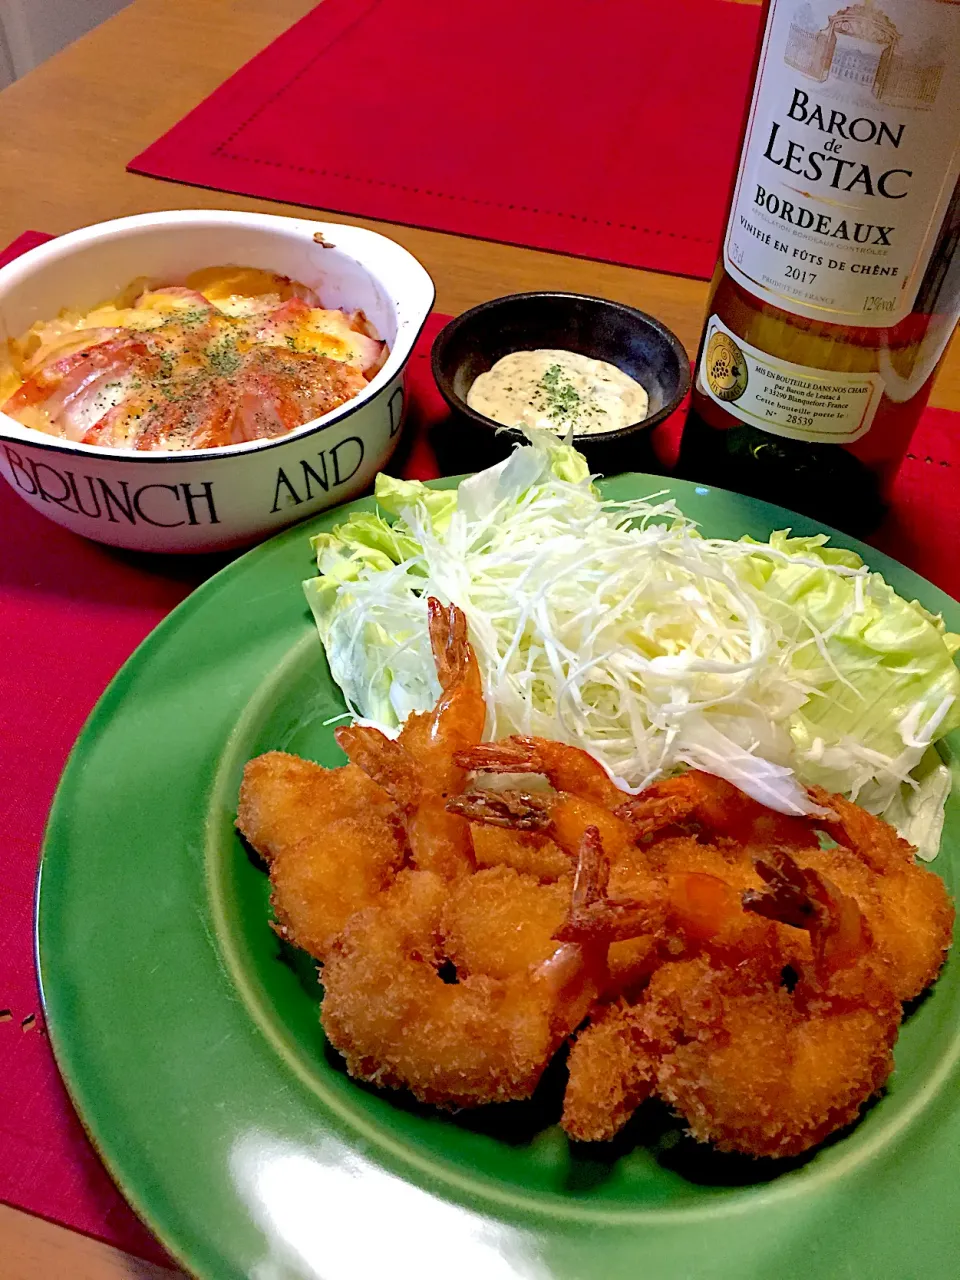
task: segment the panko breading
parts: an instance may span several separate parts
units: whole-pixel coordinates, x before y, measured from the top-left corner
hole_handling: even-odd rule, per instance
[[[449,880],[474,869],[475,861],[469,824],[447,808],[447,799],[461,790],[466,774],[455,758],[457,751],[479,741],[483,731],[485,714],[478,663],[467,641],[466,620],[459,609],[444,610],[437,599],[428,600],[428,625],[442,696],[431,713],[410,715],[396,742],[386,738],[379,730],[358,724],[337,729],[336,740],[350,760],[368,772],[394,799],[402,811],[413,863],[418,869],[432,871]]]
[[[827,824],[827,833],[838,842],[838,847],[810,855],[813,865],[821,867],[842,890],[856,900],[871,929],[876,946],[889,960],[889,978],[900,1000],[912,1000],[936,979],[952,940],[954,909],[941,878],[916,862],[913,848],[888,824],[846,800],[814,788],[814,797],[837,812],[838,821]]]
[[[477,824],[472,827],[472,838],[477,867],[481,869],[505,866],[534,876],[542,882],[556,881],[572,873],[574,865],[569,856],[551,839],[543,833],[518,831]]]
[[[443,913],[442,929],[446,956],[455,965],[458,975],[481,973],[497,978],[505,978],[546,962],[558,948],[554,936],[566,919],[571,901],[572,876],[553,884],[542,884],[536,879],[508,867],[497,867],[462,878],[453,885]]]
[[[570,1137],[582,1142],[606,1141],[615,1136],[653,1091],[656,1081],[653,1059],[631,1006],[624,1000],[599,1008],[591,1018],[589,1025],[580,1032],[571,1048],[568,1059],[568,1081],[564,1097],[563,1126]]]
[[[271,901],[280,935],[322,962],[335,938],[357,910],[376,901],[404,860],[405,839],[397,808],[382,789],[355,765],[333,771],[289,754],[272,751],[249,762],[245,768],[238,809],[237,827],[269,866],[273,891]]]
[[[476,972],[450,984],[439,974],[441,922],[448,885],[432,872],[403,871],[377,904],[355,913],[329,953],[324,970],[323,1026],[328,1039],[344,1056],[351,1074],[381,1086],[406,1087],[419,1099],[442,1106],[470,1106],[529,1097],[557,1048],[582,1020],[598,992],[580,947],[570,946],[538,967],[499,978]]]
[[[648,1044],[655,1046],[655,1091],[684,1117],[693,1136],[722,1150],[777,1157],[798,1155],[856,1119],[864,1102],[882,1087],[893,1068],[892,1051],[901,1020],[901,1007],[888,988],[866,976],[855,992],[847,982],[842,998],[832,999],[828,989],[820,1000],[804,1004],[773,982],[745,984],[741,975],[729,969],[717,970],[703,959],[662,966],[654,975],[643,1003],[631,1012]]]
[[[582,1032],[570,1055],[570,1082],[565,1099],[563,1125],[572,1136],[593,1141],[613,1138],[646,1092],[654,1091],[684,1117],[692,1135],[723,1150],[778,1157],[797,1155],[856,1118],[863,1103],[881,1088],[893,1068],[892,1049],[903,1013],[858,908],[817,872],[802,868],[782,849],[759,864],[769,888],[746,895],[758,930],[748,945],[730,944],[730,929],[718,927],[698,956],[661,964],[636,1004],[621,1003]],[[783,955],[773,923],[800,919],[811,937],[812,961],[802,967],[792,991],[782,980]],[[717,899],[717,915],[737,916]],[[717,962],[737,954],[737,965]]]

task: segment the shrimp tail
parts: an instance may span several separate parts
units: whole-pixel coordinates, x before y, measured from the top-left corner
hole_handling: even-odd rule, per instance
[[[477,789],[451,798],[446,803],[447,810],[473,821],[486,825],[519,831],[546,831],[551,823],[550,797],[513,790],[507,790],[495,792]]]
[[[475,683],[479,686],[479,672],[473,650],[469,642],[467,621],[463,611],[453,604],[445,607],[437,598],[431,596],[428,600],[428,630],[439,682],[443,691],[448,692],[455,688],[465,677],[475,676]]]
[[[826,906],[821,896],[824,881],[817,873],[799,866],[784,849],[772,849],[767,854],[754,858],[754,865],[767,886],[764,890],[749,889],[742,894],[742,904],[744,909],[774,921],[813,932],[827,923]]]
[[[384,790],[406,814],[415,810],[421,799],[421,786],[414,760],[399,742],[390,739],[376,728],[354,724],[335,729],[336,741],[351,762],[357,766]]]
[[[533,773],[545,775],[555,790],[588,799],[611,810],[622,800],[622,793],[599,762],[585,750],[567,744],[534,737],[515,735],[500,742],[476,745],[457,755],[457,764],[467,769],[503,773]]]
[[[659,902],[647,903],[624,899],[612,899],[607,896],[610,866],[598,828],[590,825],[582,837],[568,918],[554,936],[558,941],[607,945],[653,932],[663,924],[662,906]]]
[[[810,935],[814,956],[814,969],[819,978],[826,978],[840,969],[850,967],[867,954],[872,942],[869,927],[856,901],[841,892],[826,876],[810,867],[802,868],[784,848],[774,848],[753,860],[757,870],[769,888],[765,890],[747,890],[742,897],[743,908],[778,922],[807,930]]]
[[[599,829],[595,826],[588,826],[584,832],[580,845],[577,869],[572,892],[571,912],[573,916],[601,901],[606,893],[609,884],[610,864],[604,849]]]
[[[692,816],[696,807],[696,799],[687,795],[650,795],[646,792],[627,801],[617,807],[613,812],[630,825],[638,839],[658,833],[668,827],[681,823]]]
[[[515,737],[500,742],[479,744],[456,753],[455,760],[459,767],[474,771],[501,773],[542,773],[542,764],[534,742],[530,739]]]

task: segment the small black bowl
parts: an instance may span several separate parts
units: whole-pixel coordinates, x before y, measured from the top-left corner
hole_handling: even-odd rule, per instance
[[[518,429],[504,427],[468,406],[466,397],[475,379],[506,355],[517,350],[562,349],[609,362],[639,382],[649,394],[649,414],[641,421],[609,432],[574,435],[573,441],[594,471],[610,474],[625,469],[656,470],[649,432],[678,408],[690,388],[689,360],[677,337],[657,319],[622,303],[570,292],[546,291],[507,295],[479,305],[454,318],[438,335],[432,347],[432,370],[438,387],[456,417],[458,440],[436,441],[439,448],[461,467],[486,465],[505,455],[524,437]]]

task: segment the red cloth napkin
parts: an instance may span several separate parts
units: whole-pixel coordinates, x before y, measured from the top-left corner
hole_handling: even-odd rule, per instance
[[[0,886],[0,1079],[4,1080],[0,1116],[0,1199],[155,1261],[171,1261],[126,1204],[97,1159],[66,1096],[45,1037],[33,965],[33,897],[39,847],[47,811],[69,749],[103,688],[132,650],[167,612],[229,557],[152,557],[119,551],[74,536],[27,507],[6,484],[0,483],[0,701],[5,713],[0,745],[0,828],[6,835]],[[960,571],[954,551],[960,518],[954,504],[956,466],[960,467],[960,415],[936,409],[924,415],[910,455],[899,475],[892,514],[875,542],[955,595],[960,594]],[[448,317],[436,315],[430,319],[410,362],[410,421],[397,465],[406,478],[430,479],[440,473],[446,409],[430,375],[429,354],[433,338]],[[665,463],[675,456],[683,415],[682,409],[657,431],[656,450]],[[0,265],[50,237],[29,231],[0,256]]]
[[[720,0],[573,0],[487,0],[482,4],[408,0],[326,0],[239,71],[128,167],[138,172],[191,184],[707,279],[714,268],[751,72],[761,10]]]

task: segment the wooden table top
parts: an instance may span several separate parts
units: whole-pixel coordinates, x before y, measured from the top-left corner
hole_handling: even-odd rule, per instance
[[[316,4],[312,0],[137,0],[128,8],[0,94],[0,246],[30,228],[58,234],[99,220],[152,210],[199,207],[303,213],[298,207],[169,183],[127,173],[123,166],[217,87],[228,76]],[[487,298],[514,291],[549,287],[587,292],[626,301],[658,316],[677,333],[692,357],[699,341],[708,284],[693,280],[321,211],[320,216],[331,221],[348,220],[386,233],[409,249],[427,268],[437,284],[437,310],[454,314]],[[0,1271],[6,1280],[168,1280],[176,1274],[0,1204]],[[960,410],[960,337],[955,335],[930,400],[933,405]]]

